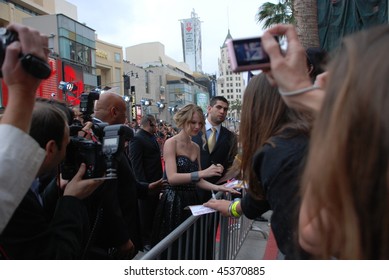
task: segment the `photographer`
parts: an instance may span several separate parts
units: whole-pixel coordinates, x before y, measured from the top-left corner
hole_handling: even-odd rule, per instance
[[[127,227],[121,229],[123,232],[127,230],[129,234],[129,239],[123,241],[119,247],[119,251],[122,256],[125,252],[135,254],[138,250],[142,250],[143,247],[140,234],[140,225],[138,205],[138,198],[147,196],[150,191],[154,191],[158,192],[163,186],[162,179],[152,183],[141,182],[137,182],[129,160],[123,152],[117,156],[118,166],[118,170],[117,189],[116,196],[111,199],[119,200],[120,211],[122,216],[122,220]],[[124,124],[126,113],[126,106],[124,100],[120,95],[113,93],[103,93],[95,105],[95,114],[94,123],[105,122],[111,125],[120,124]],[[111,242],[111,244],[117,243],[120,232],[112,233],[112,230],[105,240]],[[102,229],[108,233],[109,228],[106,226]],[[122,233],[121,238],[125,237]]]
[[[48,37],[40,34],[37,30],[18,24],[11,24],[6,28],[17,34],[19,40],[12,41],[8,46],[0,43],[0,65],[4,83],[7,85],[9,94],[8,104],[0,122],[0,137],[1,141],[0,150],[0,179],[1,183],[0,192],[0,233],[1,233],[30,186],[45,156],[44,150],[40,148],[36,141],[27,134],[30,127],[32,111],[35,103],[35,92],[42,79],[33,76],[25,70],[19,58],[20,54],[31,54],[45,61],[48,59]],[[4,36],[0,35],[0,40],[4,40]]]
[[[0,237],[0,245],[8,258],[15,259],[77,259],[81,258],[86,238],[89,232],[87,212],[82,200],[90,195],[102,182],[93,179],[81,180],[86,169],[83,163],[76,175],[64,188],[63,195],[57,201],[55,211],[52,216],[47,214],[45,205],[46,197],[42,197],[42,192],[38,178],[44,174],[50,171],[64,159],[69,139],[69,130],[66,119],[63,113],[52,105],[47,103],[36,103],[33,113],[30,134],[45,151],[45,158],[33,183],[5,229]],[[56,184],[55,179],[51,184]]]

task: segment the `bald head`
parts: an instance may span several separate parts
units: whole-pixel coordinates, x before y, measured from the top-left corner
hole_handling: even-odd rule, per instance
[[[94,116],[104,122],[106,122],[110,125],[117,124],[124,124],[126,116],[126,106],[125,102],[121,96],[115,93],[104,93],[100,95],[99,100],[97,100],[95,104]]]

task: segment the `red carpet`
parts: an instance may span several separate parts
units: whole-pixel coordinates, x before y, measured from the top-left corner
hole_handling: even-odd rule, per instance
[[[265,260],[273,260],[277,259],[278,249],[278,247],[273,233],[272,230],[270,230],[268,239],[263,258]]]

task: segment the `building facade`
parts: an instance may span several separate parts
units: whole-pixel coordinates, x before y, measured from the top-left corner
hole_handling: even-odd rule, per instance
[[[124,72],[123,65],[123,54],[122,47],[117,45],[111,44],[102,40],[96,39],[96,66],[97,86],[102,90],[109,90],[124,96],[124,85],[123,76]]]
[[[126,58],[124,59],[122,47],[98,39],[95,30],[77,21],[77,7],[63,0],[36,0],[16,1],[0,0],[0,26],[5,27],[11,22],[18,22],[35,28],[44,33],[49,35],[49,47],[51,51],[49,62],[52,69],[52,73],[48,80],[43,80],[37,92],[37,96],[66,101],[69,105],[78,106],[81,93],[97,89],[104,91],[112,91],[122,95],[128,106],[129,119],[139,120],[143,114],[153,114],[158,119],[172,123],[172,117],[177,110],[186,104],[195,103],[201,106],[205,110],[209,100],[210,92],[214,95],[216,91],[215,83],[216,79],[194,71],[185,62],[178,62],[165,55],[164,45],[158,42],[154,43],[146,43],[126,48]],[[4,84],[0,86],[0,107],[5,108],[7,101],[7,90]],[[201,52],[197,64],[197,69],[201,69]],[[195,48],[201,50],[201,40],[200,47]],[[200,37],[202,33],[196,33]]]
[[[207,77],[199,73],[194,73],[186,63],[178,62],[166,55],[164,45],[158,42],[145,43],[125,48],[126,56],[129,66],[124,67],[139,67],[131,70],[132,71],[138,73],[139,80],[131,78],[131,83],[134,79],[137,84],[135,92],[136,105],[141,107],[143,112],[154,114],[158,119],[165,120],[172,123],[172,117],[177,110],[187,104],[194,103],[204,107],[203,103],[208,103],[209,99],[209,93],[208,86],[197,80],[206,78]]]
[[[96,39],[95,31],[87,26],[63,14],[54,14],[52,15],[46,15],[24,18],[22,23],[35,28],[46,34],[50,34],[50,39],[51,55],[62,63],[62,73],[61,80],[76,85],[77,89],[70,94],[63,92],[64,100],[68,101],[72,100],[72,97],[77,97],[73,102],[77,103],[77,98],[82,92],[87,92],[98,87],[96,71]]]

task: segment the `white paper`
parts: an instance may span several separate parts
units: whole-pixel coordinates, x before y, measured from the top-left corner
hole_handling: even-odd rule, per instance
[[[189,208],[191,211],[193,216],[197,216],[204,215],[204,214],[216,212],[217,211],[213,209],[202,205],[193,205],[185,208],[185,209]]]
[[[247,184],[241,180],[233,180],[235,181],[231,181],[225,184],[225,187],[230,188],[248,188]]]

